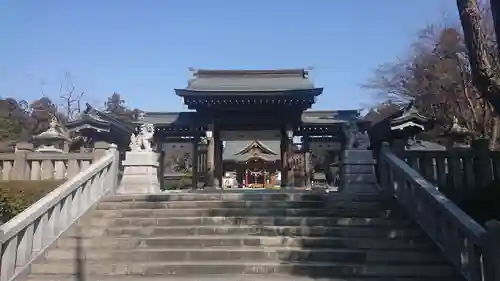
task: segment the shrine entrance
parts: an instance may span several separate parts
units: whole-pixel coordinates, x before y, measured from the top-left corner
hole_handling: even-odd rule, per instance
[[[162,189],[180,189],[219,188],[227,185],[222,180],[229,177],[232,186],[244,187],[251,186],[298,188],[314,188],[315,175],[324,174],[326,178],[334,178],[340,168],[337,161],[324,155],[341,155],[341,151],[352,145],[357,126],[363,123],[357,110],[309,110],[324,89],[313,86],[307,69],[250,70],[209,70],[195,69],[185,88],[178,88],[174,91],[190,111],[176,112],[141,112],[134,122],[137,126],[154,127],[153,149],[158,153],[158,173]],[[97,115],[89,111],[86,120],[67,124],[67,128],[91,134],[86,128],[91,127],[106,139],[119,138],[123,142],[121,146],[125,151],[128,147],[129,137],[134,128],[128,128],[113,117],[96,111]],[[228,132],[234,136],[228,138]]]
[[[176,93],[191,112],[164,113],[160,112],[148,112],[139,117],[138,123],[155,124],[155,143],[163,144],[162,154],[181,153],[185,156],[176,159],[191,159],[191,161],[172,161],[175,172],[183,178],[189,179],[189,185],[195,188],[220,188],[225,186],[226,178],[230,177],[231,186],[246,187],[252,186],[273,187],[311,187],[311,154],[314,148],[311,144],[319,136],[329,144],[319,144],[320,149],[330,149],[330,143],[338,144],[340,150],[347,142],[345,129],[359,121],[357,111],[308,111],[324,89],[313,86],[307,69],[252,70],[193,70],[193,76],[189,81],[187,87],[174,89]],[[292,140],[301,137],[300,147],[296,147]],[[168,144],[179,138],[179,144]],[[226,137],[229,132],[238,137]],[[161,173],[165,173],[165,167],[160,167]],[[166,166],[167,161],[162,161],[161,165]]]
[[[269,163],[260,158],[253,158],[248,161],[245,166],[245,179],[244,184],[250,187],[254,186],[257,187],[266,187],[266,185],[270,185],[271,177],[274,173],[276,169],[269,169]]]
[[[252,132],[234,131],[223,131],[221,135],[224,139],[223,158],[224,184],[226,188],[226,178],[232,175],[238,183],[238,187],[250,188],[268,188],[275,187],[276,182],[275,178],[281,166],[280,148],[279,131],[256,131]]]
[[[270,162],[260,158],[253,158],[243,162],[231,163],[225,160],[224,166],[226,178],[227,177],[232,174],[237,181],[239,187],[248,188],[246,187],[255,188],[273,188],[278,187],[275,185],[280,183],[276,181],[279,171],[280,164],[276,161]],[[227,185],[225,180],[223,185]],[[223,186],[226,187],[235,187],[233,186]]]

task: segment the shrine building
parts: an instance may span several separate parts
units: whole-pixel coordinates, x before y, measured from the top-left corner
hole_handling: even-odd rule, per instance
[[[257,185],[266,186],[279,184],[283,187],[294,186],[310,187],[320,173],[330,185],[334,180],[340,161],[341,152],[351,144],[355,134],[364,128],[365,121],[361,120],[359,110],[343,110],[315,111],[310,109],[324,89],[313,84],[307,69],[249,70],[214,70],[194,69],[186,87],[173,89],[189,110],[182,112],[145,112],[135,121],[136,125],[147,124],[154,126],[154,145],[160,156],[160,175],[166,178],[188,173],[193,187],[209,186],[216,187],[224,186],[223,177],[233,175],[242,186]],[[130,128],[107,114],[91,108],[86,118],[67,124],[67,128],[94,137],[97,129],[101,135],[108,132],[105,138],[113,138],[115,143],[124,143],[130,139]]]

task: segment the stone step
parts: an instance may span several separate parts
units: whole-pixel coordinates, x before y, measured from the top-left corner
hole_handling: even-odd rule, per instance
[[[250,247],[291,247],[314,248],[343,249],[353,249],[418,250],[424,250],[435,249],[435,246],[426,239],[387,239],[342,237],[286,237],[278,236],[274,237],[260,236],[245,236],[241,237],[235,236],[169,236],[165,237],[146,237],[142,238],[132,237],[107,237],[85,238],[78,239],[66,237],[62,237],[56,241],[57,248],[73,248],[78,246],[85,248],[123,249],[153,248],[158,249],[193,248],[191,249],[206,248]]]
[[[225,274],[288,274],[303,275],[315,277],[340,277],[345,276],[368,277],[406,277],[410,276],[417,277],[448,277],[453,274],[452,267],[445,265],[402,265],[370,264],[366,263],[358,264],[330,262],[326,263],[312,262],[291,263],[275,262],[252,262],[248,263],[240,262],[143,262],[125,263],[85,262],[84,267],[85,272],[90,275],[138,275],[138,276],[178,275]],[[45,263],[31,265],[31,273],[36,274],[76,274],[78,266],[73,260],[69,262]]]
[[[83,218],[78,221],[78,225],[89,227],[125,226],[138,226],[142,227],[151,226],[214,226],[241,225],[278,226],[341,226],[364,227],[378,226],[397,227],[401,227],[416,226],[413,222],[407,219],[393,219],[365,217],[273,217],[269,216],[265,217],[185,217],[178,218],[174,217],[165,218],[157,217],[153,218],[149,217],[117,218],[93,218],[91,214]]]
[[[268,201],[219,201],[214,200],[212,201],[134,201],[112,202],[106,202],[100,203],[96,209],[103,210],[130,209],[196,209],[239,208],[284,208],[289,209],[312,208],[326,208],[330,207],[357,208],[384,208],[384,204],[378,201],[327,201]]]
[[[279,236],[305,236],[316,237],[320,236],[327,237],[365,237],[395,239],[414,238],[424,238],[424,232],[417,228],[401,228],[379,227],[348,227],[340,226],[336,227],[312,226],[307,227],[273,226],[205,226],[183,227],[161,227],[157,226],[141,227],[131,226],[133,227],[99,227],[87,228],[81,231],[75,228],[69,230],[66,234],[67,237],[78,237],[87,238],[108,236],[109,237],[154,237],[177,236],[212,235],[235,235],[242,236],[246,235]]]
[[[388,281],[387,277],[346,277],[332,278],[328,277],[324,278],[318,278],[298,275],[268,274],[265,276],[259,276],[257,280],[254,275],[217,275],[215,274],[207,276],[203,275],[199,276],[174,276],[176,275],[154,277],[156,276],[102,276],[85,276],[83,280],[88,281],[171,281],[253,281],[259,280],[260,281]],[[81,277],[77,275],[35,275],[30,277],[25,281],[82,281]],[[438,277],[391,277],[389,281],[456,281],[458,279]]]
[[[279,248],[275,249],[268,248],[226,249],[145,249],[108,251],[98,248],[80,251],[76,251],[76,249],[53,249],[46,254],[46,263],[53,262],[61,262],[80,259],[78,260],[109,262],[139,262],[143,261],[186,262],[191,261],[195,262],[204,261],[233,261],[256,262],[274,261],[295,262],[335,262],[358,263],[406,264],[443,264],[443,259],[439,253],[428,251],[375,250],[328,249]]]
[[[132,209],[193,209],[226,208],[289,208],[293,209],[308,208],[321,208],[325,205],[323,201],[240,201],[219,201],[214,200],[212,201],[137,201],[113,202],[104,202],[99,204],[96,209],[101,210]]]
[[[226,216],[224,217],[261,216],[301,216],[305,217],[324,216],[340,216],[363,217],[405,217],[404,213],[381,209],[331,209],[326,210],[322,208],[312,209],[294,209],[272,208],[223,208],[219,209],[133,209],[111,210],[95,210],[91,212],[91,216],[97,218],[152,217],[192,217],[196,216],[201,217]]]
[[[267,191],[269,192],[257,191],[253,192],[249,191],[244,192],[232,191],[222,191],[215,193],[192,192],[174,193],[166,193],[146,195],[118,195],[107,198],[102,202],[115,202],[138,201],[146,201],[150,202],[159,201],[212,201],[210,200],[221,201],[241,200],[246,201],[324,201],[325,199],[330,200],[379,201],[382,199],[381,195],[373,195],[347,196],[343,194],[333,192],[327,193],[324,191],[293,192],[285,191]]]

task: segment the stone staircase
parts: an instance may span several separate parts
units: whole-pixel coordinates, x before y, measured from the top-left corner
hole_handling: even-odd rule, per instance
[[[395,202],[383,202],[378,195],[368,195],[348,197],[334,193],[310,192],[251,192],[236,192],[166,194],[145,196],[119,196],[110,198],[100,203],[83,217],[50,248],[43,257],[32,265],[28,280],[218,280],[367,280],[374,281],[459,280],[451,267],[442,257],[438,250],[422,232],[398,207]]]

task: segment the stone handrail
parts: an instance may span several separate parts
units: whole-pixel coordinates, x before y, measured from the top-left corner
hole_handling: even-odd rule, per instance
[[[94,153],[79,153],[57,154],[51,154],[34,152],[26,155],[27,164],[24,173],[24,179],[29,180],[58,179],[71,178],[89,167],[95,158]]]
[[[0,179],[3,180],[9,180],[11,177],[15,165],[14,165],[16,158],[16,154],[14,153],[0,153]]]
[[[68,179],[73,177],[80,172],[88,168],[94,160],[102,156],[102,152],[78,153],[58,153],[36,152],[18,151],[14,153],[0,153],[0,180],[25,180]]]
[[[399,201],[409,214],[438,246],[448,259],[463,276],[470,281],[499,281],[500,277],[496,263],[499,257],[499,231],[493,227],[486,230],[441,193],[436,186],[427,181],[417,172],[387,148],[382,148],[378,163],[381,190],[388,196],[394,197]],[[498,225],[497,221],[491,223]]]
[[[1,246],[0,267],[0,281],[8,281],[25,274],[29,273],[29,265],[57,240],[59,236],[63,233],[80,217],[106,194],[116,190],[118,183],[118,153],[115,145],[111,145],[106,154],[96,161],[86,169],[67,181],[50,193],[0,227],[0,242]]]
[[[411,167],[419,172],[424,178],[437,186],[440,191],[455,202],[458,202],[464,199],[487,186],[494,180],[500,180],[500,152],[496,151],[490,151],[487,142],[484,146],[482,140],[475,140],[473,148],[451,148],[441,151],[417,150],[403,150],[395,151],[397,156],[406,161]]]

